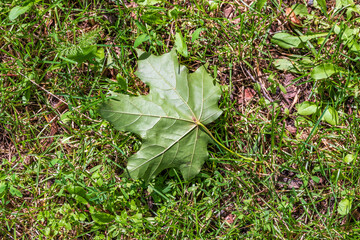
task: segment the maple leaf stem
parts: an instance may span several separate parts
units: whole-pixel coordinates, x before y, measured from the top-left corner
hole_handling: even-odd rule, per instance
[[[239,157],[245,160],[253,160],[253,158],[251,158],[245,157],[231,150],[225,146],[219,141],[215,138],[205,125],[204,125],[199,121],[197,121],[196,124],[202,128],[217,144],[230,153]]]

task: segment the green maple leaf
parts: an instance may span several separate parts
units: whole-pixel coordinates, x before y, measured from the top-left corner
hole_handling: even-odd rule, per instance
[[[117,130],[133,132],[142,138],[142,145],[140,150],[128,159],[127,168],[131,177],[136,179],[141,178],[147,182],[163,170],[170,168],[178,168],[186,180],[191,179],[199,172],[204,162],[208,157],[207,144],[212,140],[204,130],[204,125],[210,123],[219,117],[222,113],[217,104],[221,94],[219,84],[214,85],[213,80],[206,71],[204,67],[200,67],[196,72],[189,74],[187,67],[179,65],[175,51],[174,50],[161,56],[148,55],[148,53],[138,52],[139,58],[136,75],[150,87],[150,94],[143,96],[131,96],[119,94],[100,106],[99,110],[102,117],[112,123]]]

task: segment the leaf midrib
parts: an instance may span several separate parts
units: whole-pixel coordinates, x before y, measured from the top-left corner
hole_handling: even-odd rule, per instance
[[[131,172],[133,172],[144,165],[148,163],[154,159],[162,155],[171,148],[177,143],[179,142],[191,132],[196,128],[199,126],[195,125],[192,127],[176,140],[162,151],[154,156],[148,160],[137,166],[137,167],[130,171]]]
[[[162,118],[177,120],[195,124],[195,122],[191,120],[179,118],[174,117],[170,116],[163,116],[159,115],[147,114],[135,113],[125,112],[110,110],[101,110],[104,112],[118,113],[122,114],[138,116],[143,117],[143,116],[147,117]]]
[[[196,119],[196,116],[189,105],[185,100],[179,93],[176,88],[177,87],[173,88],[173,87],[166,79],[162,74],[159,73],[161,72],[156,71],[156,70],[152,64],[152,63],[148,61],[150,60],[146,60],[152,68],[164,81],[179,97],[184,104],[185,102],[185,104],[190,111],[193,117]],[[176,72],[175,74],[175,79],[176,77]],[[189,91],[189,88],[188,89]]]

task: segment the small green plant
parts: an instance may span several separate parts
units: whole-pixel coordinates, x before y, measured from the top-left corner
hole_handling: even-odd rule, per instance
[[[96,42],[99,35],[100,29],[96,29],[91,31],[84,34],[78,39],[76,44],[67,43],[58,48],[57,50],[62,58],[71,62],[80,64],[86,61],[94,59],[97,61],[101,61],[104,57],[104,49],[96,47]]]
[[[11,9],[8,16],[10,21],[15,21],[18,17],[27,12],[38,2],[40,1],[38,0],[28,0],[23,2],[22,6],[16,6]]]
[[[297,105],[298,114],[303,116],[312,115],[318,113],[320,108],[316,103],[306,101],[302,103]],[[332,125],[338,125],[339,123],[339,117],[338,113],[335,108],[331,107],[327,107],[324,111],[326,111],[321,115],[322,119],[320,119]]]

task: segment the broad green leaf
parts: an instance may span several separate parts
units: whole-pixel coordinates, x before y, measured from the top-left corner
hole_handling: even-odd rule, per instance
[[[341,26],[335,25],[334,30],[335,33],[337,34],[341,34],[341,40],[343,40],[346,44],[346,42],[354,40],[355,37],[358,36],[359,32],[359,28],[351,28],[346,25],[339,25]]]
[[[260,11],[264,6],[267,1],[268,0],[257,0],[255,6],[258,11]]]
[[[0,198],[1,198],[5,195],[7,187],[7,184],[4,182],[0,182]]]
[[[360,29],[358,28],[350,28],[346,25],[339,25],[341,26],[335,25],[334,30],[334,31],[336,34],[341,36],[341,39],[345,45],[349,48],[350,52],[359,52],[360,50],[360,46],[358,42],[357,41],[357,37],[359,34]]]
[[[74,199],[79,203],[86,204],[88,204],[88,198],[85,189],[79,186],[68,185],[67,187],[66,185],[66,189],[69,193],[74,195]]]
[[[106,224],[112,222],[115,218],[116,217],[107,213],[99,212],[97,213],[95,213],[91,214],[92,219],[97,223],[100,224]]]
[[[300,73],[299,72],[296,67],[296,63],[287,59],[277,59],[274,61],[274,65],[276,69],[283,71],[287,71],[296,73]]]
[[[280,83],[278,86],[283,93],[286,94],[287,94],[286,88],[282,85]]]
[[[320,6],[321,10],[325,15],[326,17],[327,15],[327,9],[326,0],[317,0],[318,5]]]
[[[293,48],[299,48],[303,42],[301,40],[298,36],[294,36],[288,33],[282,32],[284,33],[278,33],[273,36],[271,40],[272,43],[277,45],[281,47],[286,49]]]
[[[116,76],[116,80],[117,80],[119,85],[122,89],[126,91],[128,86],[128,82],[127,79],[124,79],[119,72]]]
[[[11,9],[10,14],[9,12],[9,17],[10,21],[14,21],[15,20],[21,15],[27,12],[33,5],[33,3],[30,3],[24,6],[17,6]]]
[[[136,39],[134,43],[134,47],[136,48],[144,42],[149,40],[150,38],[148,34],[143,34],[138,37]]]
[[[219,3],[217,1],[209,0],[208,2],[209,6],[209,10],[212,11],[216,10],[218,7]]]
[[[164,16],[161,14],[159,10],[148,10],[141,15],[141,19],[145,22],[149,24],[155,24],[153,25],[159,24],[163,24],[165,23],[163,19]]]
[[[344,162],[347,163],[351,163],[354,159],[355,158],[353,154],[347,154],[344,159]]]
[[[343,7],[346,7],[354,5],[354,1],[352,0],[336,0],[336,7],[334,8],[339,9]]]
[[[290,113],[288,108],[285,108],[284,110],[284,114],[288,116]]]
[[[67,112],[66,112],[62,114],[61,113],[60,119],[62,123],[66,124],[70,122],[71,120],[72,113],[69,111]],[[59,164],[63,163],[60,161],[62,160],[56,159],[54,163],[52,159],[51,164],[56,165],[54,164]]]
[[[311,77],[316,80],[319,80],[329,78],[329,77],[337,72],[335,65],[331,64],[326,64],[326,63],[315,67],[312,71],[311,73]]]
[[[323,43],[328,40],[325,39],[327,38],[318,38],[317,43],[319,45],[325,44]]]
[[[75,186],[69,185],[66,188],[66,190],[71,194],[73,194],[78,195],[85,198],[86,196],[86,190],[83,188],[79,186]]]
[[[320,182],[320,178],[316,176],[311,176],[312,180],[317,183],[319,183]]]
[[[191,40],[192,43],[196,41],[198,38],[199,40],[200,34],[201,32],[205,30],[205,28],[199,28],[197,29],[192,33]]]
[[[297,15],[302,16],[310,16],[312,15],[308,13],[308,9],[306,5],[302,4],[295,4],[290,8],[292,8],[294,13]]]
[[[332,125],[338,125],[339,123],[339,118],[338,113],[333,107],[329,107],[323,116],[323,120]]]
[[[355,85],[353,89],[354,95],[354,97],[357,98],[359,97],[359,92],[360,94],[359,88],[360,87],[356,85],[356,87]]]
[[[206,72],[205,68],[201,67],[193,73],[189,74],[187,67],[179,65],[175,51],[170,52],[161,56],[155,56],[139,51],[138,69],[136,75],[150,87],[150,94],[143,96],[131,96],[119,94],[100,106],[99,110],[102,117],[112,123],[116,129],[135,133],[142,138],[142,147],[138,152],[129,158],[127,167],[131,177],[143,179],[147,182],[163,170],[170,168],[178,168],[186,180],[191,179],[199,172],[204,162],[208,157],[207,145],[211,140],[198,124],[209,124],[220,116],[222,112],[218,107],[217,103],[221,95],[220,87],[216,84],[214,85],[212,77]]]
[[[343,215],[347,215],[350,212],[352,203],[348,198],[344,198],[346,199],[341,200],[338,206],[338,209],[337,210],[339,214],[345,216]]]
[[[278,33],[273,36],[271,40],[272,43],[286,49],[293,48],[302,48],[306,42],[316,38],[323,37],[328,35],[328,33],[319,33],[311,35],[294,36],[288,33],[284,32],[280,33]]]
[[[109,50],[107,50],[108,54],[107,53],[106,64],[106,68],[113,69],[113,68],[117,68],[117,63],[112,56],[112,55]],[[99,48],[103,50],[101,51],[104,52],[104,48]],[[100,50],[96,51],[99,52],[99,51]],[[105,58],[105,53],[104,56]]]
[[[275,59],[274,63],[274,67],[278,69],[278,70],[287,71],[295,73],[299,73],[306,72],[310,69],[313,69],[313,59],[299,55],[289,55],[288,58],[284,59],[284,58],[279,59]]]
[[[140,5],[145,6],[154,5],[158,3],[160,3],[163,1],[161,0],[138,0],[140,1],[135,1]]]
[[[168,11],[168,16],[173,19],[176,20],[181,12],[180,13],[179,9],[176,7],[173,8]]]
[[[360,5],[358,4],[354,5],[353,5],[347,8],[347,13],[346,11],[347,19],[350,19],[352,17],[352,13],[354,12],[360,14]]]
[[[85,205],[89,203],[88,202],[84,197],[77,195],[75,195],[74,198],[78,203],[81,203]]]
[[[98,48],[95,54],[94,55],[96,60],[99,62],[103,60],[105,56],[104,49],[105,48]]]
[[[353,40],[351,41],[346,44],[349,49],[349,52],[356,52],[356,53],[360,52],[360,44],[355,40]]]
[[[315,103],[306,101],[302,103],[297,105],[298,114],[303,115],[311,115],[317,112],[318,107]]]
[[[12,186],[10,186],[9,191],[11,194],[11,195],[19,197],[23,197],[22,193],[20,192],[22,191],[20,191],[14,187]]]
[[[68,58],[80,64],[86,61],[96,57],[101,57],[101,52],[98,53],[98,50],[96,46],[95,45],[91,45],[93,46],[85,47],[81,48],[76,51],[75,52],[68,55],[67,58]]]
[[[186,42],[182,34],[178,31],[177,33],[176,31],[175,38],[175,45],[176,49],[182,56],[187,57],[188,57],[188,54]]]

